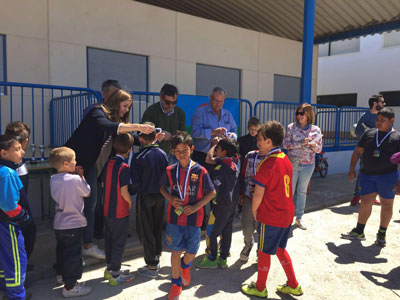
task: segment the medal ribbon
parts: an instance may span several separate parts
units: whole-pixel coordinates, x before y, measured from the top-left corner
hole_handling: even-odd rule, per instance
[[[186,193],[187,191],[188,179],[190,171],[191,166],[192,164],[192,160],[190,159],[185,175],[185,178],[183,187],[183,191],[181,191],[180,184],[180,164],[178,163],[176,174],[177,185],[179,194],[181,200],[185,200]]]
[[[386,138],[390,135],[393,130],[393,127],[384,137],[381,141],[382,142],[378,143],[378,132],[379,132],[377,129],[376,136],[376,145],[378,149],[380,146]]]

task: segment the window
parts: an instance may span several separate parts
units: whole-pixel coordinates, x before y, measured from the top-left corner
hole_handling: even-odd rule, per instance
[[[392,106],[400,106],[400,91],[384,91],[379,93],[382,94],[384,98],[386,105],[387,106],[391,107]]]
[[[237,69],[228,68],[201,64],[196,64],[196,95],[205,96],[209,96],[211,92],[214,87],[221,87],[225,89],[227,93],[227,98],[240,98],[241,92],[240,85],[241,87],[241,70]]]
[[[383,39],[384,43],[383,47],[389,47],[396,46],[400,46],[400,32],[396,31],[391,31],[393,32],[385,32],[383,35]]]
[[[352,106],[356,107],[357,105],[357,93],[353,93],[349,94],[345,94],[327,95],[323,95],[317,96],[317,104],[334,105],[339,106],[337,107],[346,106]]]
[[[350,39],[332,42],[319,45],[319,57],[329,56],[348,53],[357,52],[361,51],[360,50],[360,38],[352,38],[354,39]]]
[[[95,90],[101,90],[101,85],[104,80],[111,79],[118,80],[123,87],[129,91],[139,91],[148,92],[148,57],[134,54],[107,50],[93,48],[87,47],[87,79],[88,87]]]
[[[273,99],[274,101],[293,102],[297,103],[300,99],[300,77],[294,77],[274,74],[274,88]]]
[[[0,34],[0,81],[5,81],[7,80],[6,73],[7,70],[6,65],[6,36]],[[0,95],[5,95],[7,94],[7,90],[6,87],[0,87]]]

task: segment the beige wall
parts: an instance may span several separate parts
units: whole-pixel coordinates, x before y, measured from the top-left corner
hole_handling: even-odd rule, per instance
[[[273,74],[301,77],[301,59],[302,47],[301,43],[208,20],[128,0],[67,0],[30,0],[18,1],[0,0],[1,7],[8,7],[0,12],[0,33],[7,35],[7,72],[9,81],[40,83],[86,87],[86,46],[94,47],[149,56],[149,91],[158,91],[163,83],[168,82],[176,84],[182,93],[194,94],[196,90],[196,63],[242,69],[242,97],[254,102],[259,99],[271,100],[273,96]],[[315,99],[316,89],[317,56],[314,55],[313,96]]]

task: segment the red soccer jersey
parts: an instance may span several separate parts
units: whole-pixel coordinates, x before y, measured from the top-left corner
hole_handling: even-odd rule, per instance
[[[266,157],[258,166],[258,171],[252,182],[265,188],[265,189],[262,201],[258,209],[257,216],[259,221],[267,225],[276,227],[287,228],[292,223],[294,215],[294,207],[292,197],[292,166],[288,158],[283,152],[279,151],[280,152],[274,152]]]

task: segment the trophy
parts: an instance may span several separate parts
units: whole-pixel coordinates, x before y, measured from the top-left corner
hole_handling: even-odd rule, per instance
[[[45,147],[44,145],[40,145],[39,147],[40,149],[41,157],[40,161],[43,162],[45,161]]]
[[[35,150],[36,147],[35,144],[31,144],[31,148],[32,156],[31,161],[32,163],[36,163],[35,152],[36,148]]]

